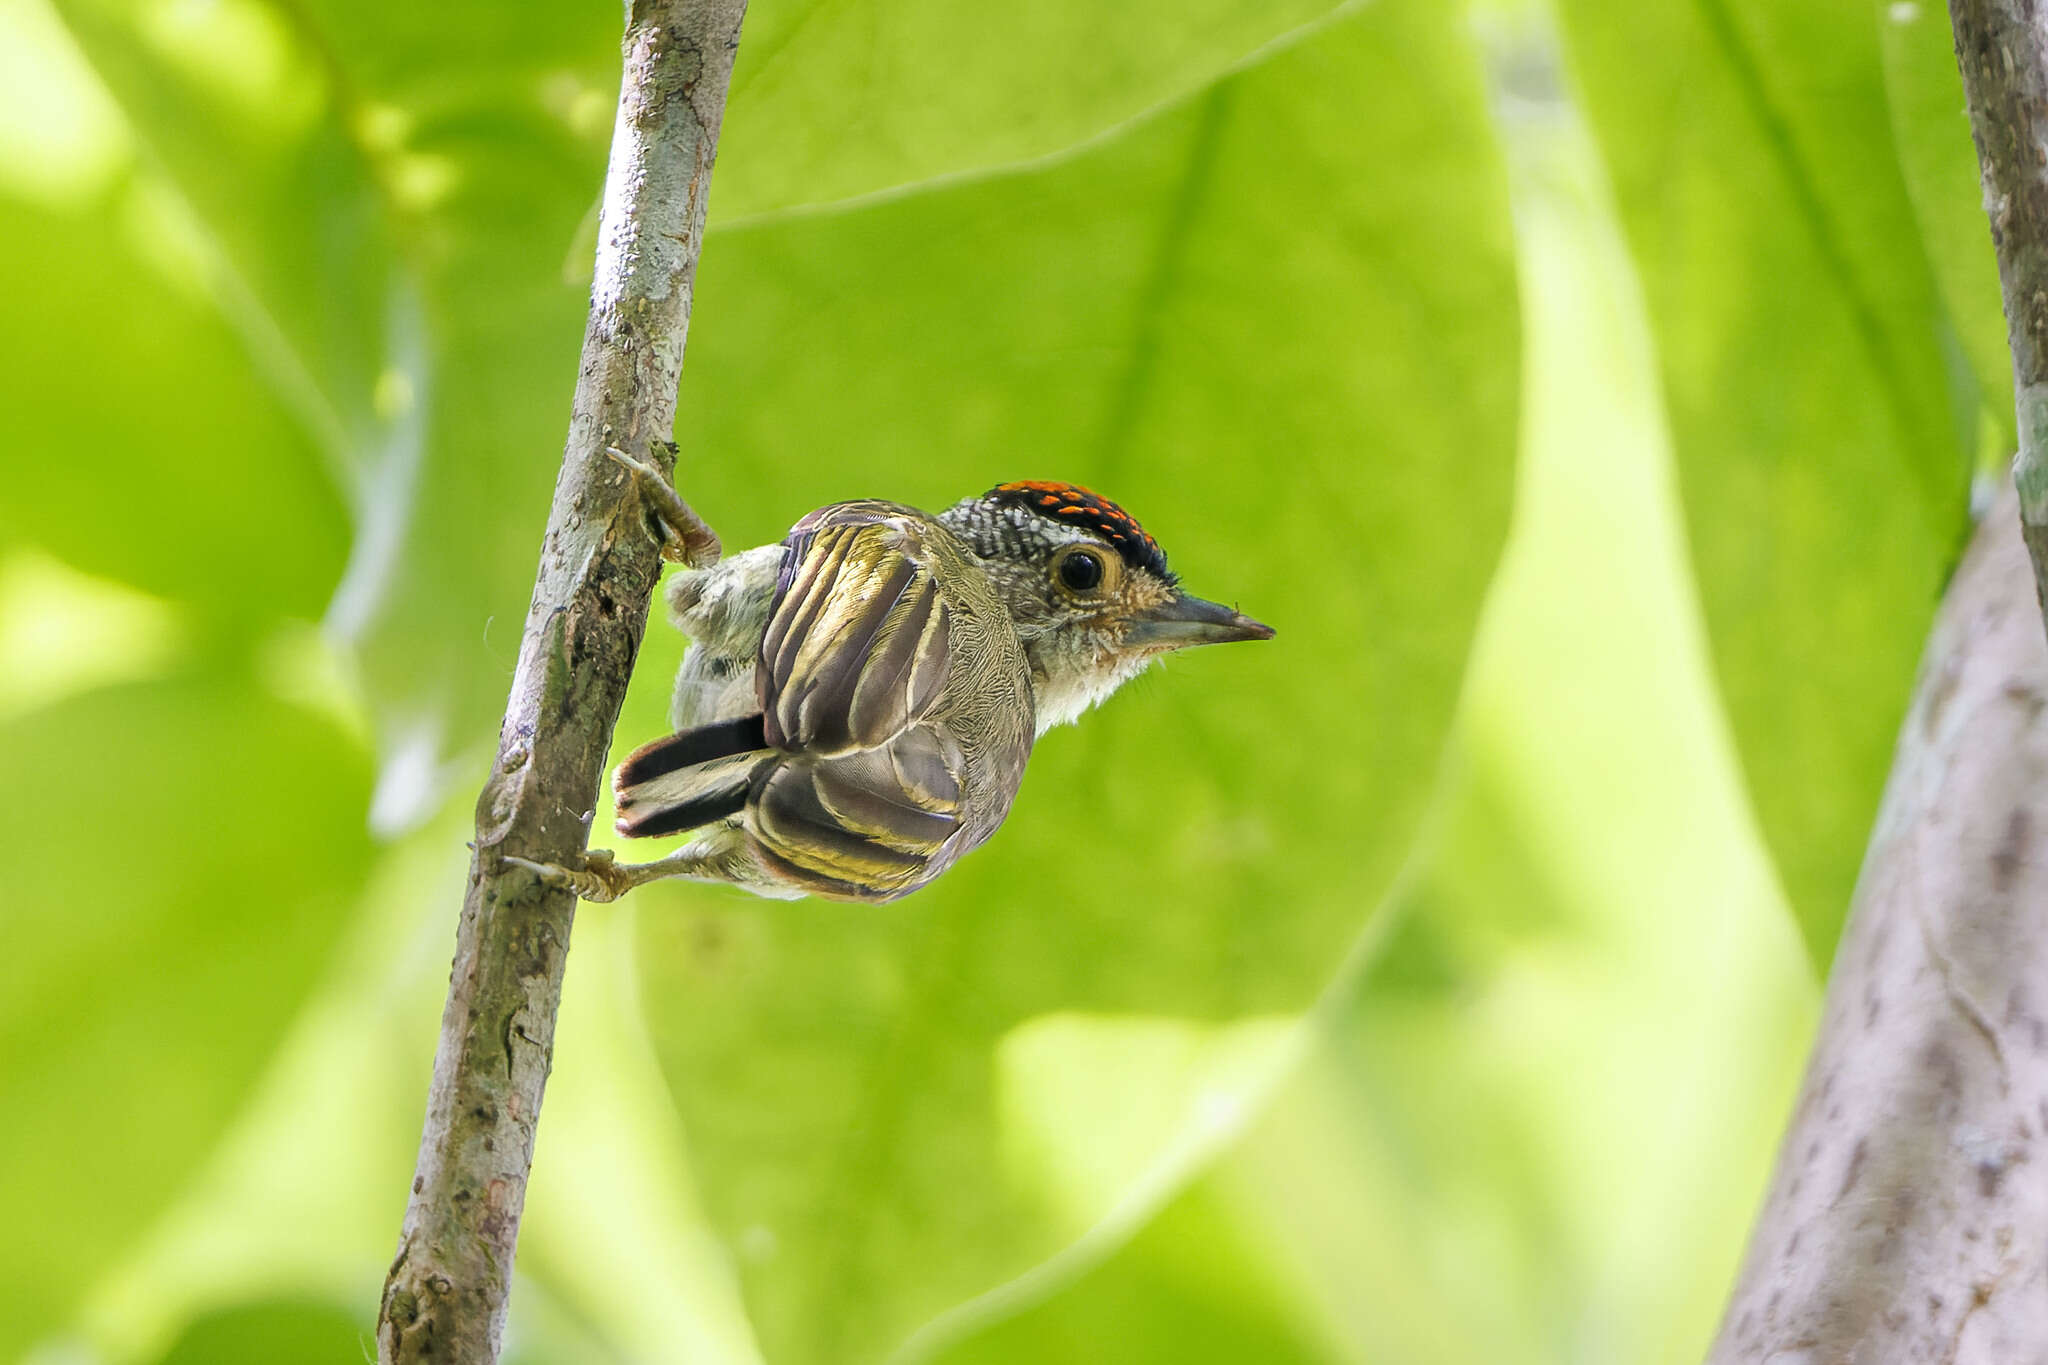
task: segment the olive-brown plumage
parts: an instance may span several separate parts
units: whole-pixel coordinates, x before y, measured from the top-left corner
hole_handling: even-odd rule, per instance
[[[677,732],[632,753],[614,773],[620,833],[633,837],[700,831],[690,845],[655,863],[627,867],[595,853],[586,869],[539,868],[591,899],[611,899],[638,883],[670,875],[729,882],[764,895],[887,902],[923,886],[992,834],[1008,813],[1036,735],[1099,702],[1162,653],[1196,644],[1271,637],[1272,630],[1229,609],[1182,594],[1157,545],[1122,508],[1072,484],[1006,484],[934,517],[895,502],[861,501],[828,505],[799,520],[785,540],[670,579],[667,590],[672,616],[693,642],[678,676],[671,717]]]

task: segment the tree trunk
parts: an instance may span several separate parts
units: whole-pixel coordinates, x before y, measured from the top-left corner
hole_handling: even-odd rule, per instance
[[[2036,852],[2048,827],[2048,650],[2010,487],[1979,529],[1938,614],[1830,983],[1819,1035],[1765,1205],[1710,1361],[1722,1365],[2023,1365],[2048,1360],[2048,913],[2048,859]]]

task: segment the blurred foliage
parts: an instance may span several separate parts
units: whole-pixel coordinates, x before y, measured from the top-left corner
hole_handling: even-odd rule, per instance
[[[1914,2],[1883,4],[1881,31],[1885,80],[1899,160],[1946,315],[1942,328],[1944,344],[1957,346],[1965,373],[1952,373],[1958,418],[1966,436],[1974,435],[1985,465],[2002,472],[2015,441],[2012,362],[2008,351],[1996,260],[1984,213],[1978,168],[1953,38],[1943,7]],[[1977,390],[1978,408],[1974,414],[1966,406],[1972,385]]]
[[[700,314],[742,320],[694,344],[679,420],[722,454],[690,486],[703,504],[740,509],[775,487],[775,517],[876,484],[932,507],[1027,469],[1055,469],[1139,507],[1194,590],[1238,599],[1279,626],[1289,661],[1252,649],[1189,658],[1086,725],[1042,742],[1006,836],[914,902],[887,911],[823,905],[762,917],[728,896],[669,886],[648,897],[641,962],[650,1023],[717,1216],[733,1237],[779,1248],[752,1276],[754,1320],[771,1360],[867,1360],[944,1305],[1020,1271],[1093,1219],[1044,1208],[1034,1181],[1004,1169],[993,1053],[1007,1031],[1059,1009],[1215,1018],[1305,1008],[1403,856],[1428,793],[1505,513],[1514,429],[1514,300],[1503,188],[1472,55],[1434,0],[1384,0],[1244,74],[1056,166],[713,239]],[[624,734],[660,733],[666,681],[649,669]],[[739,544],[772,538],[782,528],[737,517]],[[790,450],[830,450],[829,460],[780,473]],[[864,356],[860,365],[790,364],[790,356]]]
[[[1943,311],[1891,136],[1876,6],[1863,11],[1829,0],[1707,0],[1695,5],[1642,5],[1632,0],[1558,0],[1562,28],[1642,275],[1679,467],[1689,539],[1723,693],[1764,831],[1817,965],[1830,962],[1926,629],[1967,527],[1965,505],[1980,403],[1978,385],[1948,362],[1956,333]],[[1915,137],[1931,149],[1954,155],[1967,128],[1943,117]]]
[[[1191,585],[1275,622],[1277,642],[1184,659],[1042,747],[1002,836],[926,894],[877,912],[665,885],[582,915],[524,1228],[508,1363],[1092,1360],[1320,1362],[1676,1362],[1700,1356],[1767,1171],[1930,614],[1962,531],[1969,472],[2010,442],[2010,377],[1960,94],[1938,5],[1484,0],[1230,0],[977,9],[940,0],[756,0],[739,57],[681,405],[682,486],[735,546],[774,540],[801,510],[851,494],[938,505],[1007,477],[1096,482],[1145,517]],[[1,1362],[361,1361],[404,1202],[463,871],[467,807],[505,692],[572,385],[618,69],[614,9],[262,0],[0,0],[0,398],[10,416],[0,511],[0,802],[18,850],[0,981]],[[681,639],[655,628],[619,729],[626,746],[657,733]]]
[[[1527,393],[1515,530],[1470,667],[1459,736],[1429,851],[1314,1015],[1314,1049],[1267,1106],[1250,1108],[1246,1135],[1124,1246],[1093,1247],[940,1323],[928,1357],[952,1365],[1072,1359],[1114,1321],[1177,1303],[1193,1331],[1258,1323],[1256,1342],[1189,1359],[1447,1362],[1696,1362],[1713,1330],[1798,1072],[1815,1002],[1799,941],[1755,836],[1700,652],[1651,371],[1626,262],[1583,135],[1551,108],[1509,99],[1503,113],[1514,170],[1525,313]],[[1103,1095],[1142,1085],[1158,1066],[1097,1055],[1089,1071]],[[1051,1106],[1039,1118],[1079,1159],[1102,1140],[1061,1126]],[[1212,1080],[1202,1103],[1211,1114],[1231,1093]]]
[[[13,1289],[0,1303],[0,1353],[11,1355],[62,1319],[82,1286],[110,1268],[215,1144],[319,972],[360,887],[371,849],[362,824],[368,767],[345,735],[224,668],[89,691],[0,723],[0,768],[21,777],[0,787],[0,815],[19,854],[10,875],[8,952],[0,972],[0,1092],[11,1120],[0,1134],[0,1204],[27,1234],[0,1240],[0,1271]],[[264,868],[290,871],[276,884],[254,885]]]
[[[369,1350],[370,1335],[361,1319],[330,1305],[284,1301],[236,1307],[199,1318],[189,1325],[162,1359],[162,1365],[213,1365],[226,1361],[338,1361]]]

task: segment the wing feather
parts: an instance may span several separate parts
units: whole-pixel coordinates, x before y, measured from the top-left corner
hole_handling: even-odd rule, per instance
[[[939,696],[950,667],[950,608],[933,574],[934,557],[917,522],[879,509],[877,504],[841,504],[806,519],[788,541],[786,565],[763,640],[758,682],[770,745],[817,758],[879,748],[920,720]]]
[[[921,809],[951,814],[959,811],[964,795],[959,781],[965,760],[953,739],[934,727],[920,727],[905,733],[881,752],[889,763],[894,788],[907,800]]]
[[[861,598],[844,613],[844,622],[827,642],[819,630],[799,655],[796,676],[803,678],[797,728],[808,737],[808,747],[825,751],[873,747],[853,732],[854,700],[863,684],[874,680],[894,638],[877,647],[878,639],[888,627],[892,637],[904,634],[889,619],[920,570],[910,560],[891,556],[863,586]],[[894,730],[907,720],[900,708],[885,718]]]
[[[896,848],[839,823],[821,801],[814,770],[789,765],[776,770],[756,797],[752,807],[757,835],[781,857],[813,872],[832,878],[872,886],[907,880],[923,870],[929,853]]]
[[[834,582],[852,546],[850,538],[832,537],[820,548],[814,536],[804,536],[801,550],[793,543],[785,554],[796,558],[798,573],[784,576],[771,611],[770,624],[763,641],[762,660],[783,675],[789,674],[817,619],[833,599],[829,585]]]
[[[965,756],[956,737],[932,714],[950,675],[955,606],[936,572],[950,548],[932,538],[949,534],[904,507],[872,502],[833,505],[802,520],[788,538],[756,670],[766,743],[784,756],[758,779],[749,799],[748,826],[767,866],[823,895],[886,900],[922,882],[932,865],[954,857],[965,821]]]
[[[908,666],[908,704],[911,715],[923,716],[936,700],[950,670],[953,613],[941,603],[940,610],[935,611],[915,654]]]
[[[880,644],[865,663],[847,704],[850,737],[863,747],[876,747],[887,740],[891,728],[921,712],[913,683],[917,661],[933,642],[928,637],[939,601],[936,585],[928,573],[916,584],[906,586],[903,611],[892,625],[888,639]]]
[[[888,782],[889,765],[863,762],[876,756],[864,755],[817,765],[813,774],[813,788],[820,803],[841,827],[902,852],[928,857],[935,853],[958,827],[955,812],[918,806]]]

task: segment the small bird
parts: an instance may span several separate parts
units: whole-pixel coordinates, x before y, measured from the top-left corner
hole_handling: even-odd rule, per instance
[[[701,832],[676,854],[642,865],[620,865],[599,849],[577,870],[510,859],[593,900],[611,900],[645,881],[675,876],[733,884],[767,897],[889,902],[924,886],[992,835],[1009,811],[1036,737],[1085,713],[1164,653],[1200,644],[1271,638],[1274,630],[1232,609],[1183,593],[1158,544],[1116,503],[1071,483],[1029,481],[1003,484],[935,515],[878,499],[831,504],[802,517],[784,540],[671,576],[665,591],[674,622],[692,641],[677,678],[670,718],[677,732],[635,750],[614,771],[618,833],[631,838]],[[655,471],[614,452],[672,506],[694,520]]]

